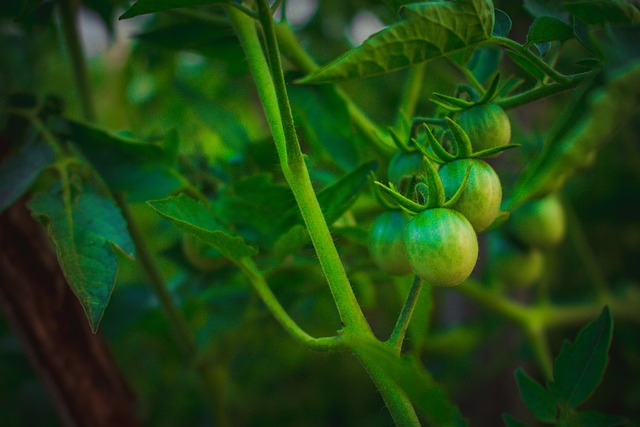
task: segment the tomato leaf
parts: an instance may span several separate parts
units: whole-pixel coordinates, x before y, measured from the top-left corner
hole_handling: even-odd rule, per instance
[[[609,309],[606,305],[598,318],[593,320],[583,327],[573,342],[564,341],[559,354],[554,361],[553,372],[553,380],[548,382],[547,387],[559,404],[575,408],[589,397],[600,382],[608,363],[608,353],[611,343],[613,328],[613,320]]]
[[[527,44],[540,43],[544,43],[552,41],[563,41],[572,38],[574,34],[571,26],[556,18],[547,16],[543,16],[536,18],[529,28],[527,38]]]
[[[409,4],[402,9],[406,18],[373,35],[362,44],[337,59],[305,77],[297,82],[317,84],[378,75],[397,70],[429,60],[456,53],[485,41],[490,37],[494,26],[494,12],[492,2],[485,0],[458,0],[449,2],[429,2]]]
[[[173,223],[183,230],[199,238],[204,242],[212,247],[223,255],[233,260],[237,260],[255,255],[257,251],[252,247],[246,244],[243,238],[231,235],[215,220],[212,212],[199,202],[183,194],[159,200],[150,201],[146,203],[159,214]]]
[[[115,252],[116,248],[133,257],[135,250],[122,215],[111,199],[102,196],[87,189],[81,194],[71,200],[65,200],[59,188],[52,188],[47,192],[36,195],[28,205],[33,214],[46,224],[48,233],[53,242],[60,265],[69,284],[79,299],[93,331],[97,330],[114,287],[118,268],[118,260]]]
[[[627,1],[619,0],[590,0],[588,1],[581,1],[564,3],[564,7],[573,15],[588,24],[599,24],[607,22],[626,24],[640,24],[640,10],[635,6]]]
[[[136,201],[144,201],[165,196],[181,187],[183,183],[183,179],[171,165],[174,157],[176,141],[170,142],[169,151],[165,151],[160,145],[146,143],[114,135],[96,127],[82,123],[69,120],[64,123],[63,135],[75,144],[107,183],[113,191],[126,192],[129,200]],[[177,138],[175,134],[168,138]]]
[[[444,388],[436,382],[424,368],[412,357],[398,357],[387,348],[377,343],[359,340],[352,337],[348,339],[348,344],[352,350],[360,359],[367,369],[380,371],[390,381],[394,382],[403,389],[420,414],[426,418],[432,425],[443,426],[462,426],[466,424],[457,407],[446,394]]]
[[[507,13],[499,9],[495,9],[495,17],[494,26],[492,32],[492,36],[503,37],[507,37],[512,27],[512,22],[510,18]]]
[[[293,105],[297,123],[301,123],[307,138],[314,146],[326,152],[332,160],[340,166],[343,171],[351,171],[360,164],[358,152],[355,143],[356,139],[352,127],[348,109],[342,98],[337,94],[335,88],[329,86],[305,87],[293,85],[289,89],[289,95]]]
[[[132,18],[136,16],[177,8],[188,7],[195,7],[210,4],[221,4],[230,3],[232,0],[137,0],[135,4],[125,11],[119,18],[120,20]]]
[[[27,191],[43,170],[52,163],[54,156],[53,150],[50,146],[40,142],[30,141],[17,149],[14,153],[2,160],[0,164],[0,213],[8,207]]]
[[[545,388],[526,373],[521,367],[515,370],[515,376],[520,394],[527,407],[537,420],[545,422],[553,423],[556,419],[558,412],[558,407],[553,397]]]

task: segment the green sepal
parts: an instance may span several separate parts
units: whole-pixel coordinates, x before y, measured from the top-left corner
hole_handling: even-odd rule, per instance
[[[426,208],[435,208],[443,206],[445,199],[445,193],[443,184],[438,173],[433,165],[429,162],[425,162],[426,166],[426,177],[422,177],[423,181],[428,185],[428,194],[429,196],[426,202]]]
[[[500,77],[499,73],[497,73],[492,80],[489,87],[484,95],[480,100],[475,103],[477,104],[481,104],[490,102],[496,95],[496,94],[500,92],[497,91],[500,79]]]
[[[465,175],[462,181],[460,186],[453,195],[448,201],[444,202],[442,206],[448,208],[455,204],[460,198],[466,189],[471,169],[471,165],[469,165],[466,170]]]
[[[429,189],[428,185],[424,182],[418,182],[415,186],[414,190],[416,195],[416,200],[418,200],[418,202],[423,202],[425,205],[429,199]]]
[[[380,188],[378,185],[374,185],[373,187],[374,194],[377,200],[384,208],[392,210],[398,208],[397,204],[392,204],[387,198],[383,196]],[[371,183],[375,184],[377,181],[375,174],[372,170],[370,174]]]
[[[427,135],[427,139],[430,147],[437,158],[439,158],[441,162],[447,163],[453,161],[457,157],[449,153],[445,150],[437,140],[429,127],[425,123],[424,127]],[[425,150],[421,152],[426,155]]]
[[[415,202],[407,198],[398,192],[394,185],[391,183],[387,186],[376,180],[374,183],[375,184],[395,201],[396,201],[399,207],[407,209],[407,211],[413,213],[414,215],[425,210],[426,207]]]
[[[447,121],[448,126],[452,133],[454,139],[455,147],[455,159],[462,159],[469,158],[472,154],[472,147],[471,142],[468,136],[464,130],[457,123],[448,117],[444,119]]]
[[[526,80],[522,78],[514,76],[502,82],[502,83],[497,90],[497,96],[507,96],[520,86],[525,83]]]
[[[502,211],[500,212],[499,212],[494,220],[491,224],[485,231],[488,231],[499,227],[503,225],[509,218],[511,214],[509,211]]]
[[[391,137],[394,143],[398,149],[406,153],[409,153],[414,151],[416,151],[411,149],[408,144],[404,143],[402,139],[392,127],[388,127],[388,130]]]
[[[471,154],[468,158],[475,158],[488,157],[493,155],[507,150],[512,148],[516,148],[522,146],[519,144],[508,144],[498,147],[494,147],[476,152]]]
[[[453,106],[465,109],[471,108],[474,104],[473,102],[466,101],[462,99],[442,94],[438,93],[433,93],[433,96]]]
[[[446,110],[446,111],[455,113],[456,112],[460,112],[465,110],[469,107],[466,108],[456,107],[448,103],[439,100],[435,98],[430,98],[429,101]]]

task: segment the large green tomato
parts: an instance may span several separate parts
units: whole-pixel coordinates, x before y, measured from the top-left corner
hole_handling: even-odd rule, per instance
[[[564,238],[565,232],[565,219],[564,210],[560,201],[556,196],[551,195],[546,197],[530,201],[526,203],[514,211],[508,221],[509,230],[518,240],[527,245],[533,247],[548,248],[557,244]]]
[[[446,198],[452,197],[460,186],[469,167],[471,168],[466,188],[460,198],[451,208],[463,214],[469,221],[477,233],[486,229],[495,219],[499,211],[502,198],[502,189],[498,175],[488,163],[478,159],[462,159],[456,160],[441,167],[439,172],[445,191]]]
[[[509,119],[507,115],[501,107],[492,103],[485,103],[476,105],[460,113],[458,123],[467,134],[469,136],[474,153],[480,151],[509,144],[511,137],[511,127]]]
[[[369,244],[369,249],[373,260],[379,268],[389,274],[399,276],[411,274],[412,270],[406,257],[404,243],[403,239],[405,228],[408,222],[406,217],[401,211],[388,211],[379,215],[374,222],[370,231]]]
[[[425,210],[411,220],[406,227],[404,236],[406,253],[410,265],[415,273],[429,284],[436,286],[454,286],[464,281],[471,273],[476,263],[478,255],[478,242],[474,229],[466,218],[458,212],[450,209],[442,208],[435,208]]]
[[[493,277],[508,287],[517,288],[524,288],[533,285],[542,275],[544,267],[544,258],[540,250],[536,248],[524,248],[518,245],[510,239],[498,233],[490,233],[488,241],[489,262],[488,271]]]
[[[418,152],[409,152],[399,151],[391,158],[387,172],[388,181],[399,187],[403,179],[409,179],[413,176],[420,176],[424,171],[423,156]]]

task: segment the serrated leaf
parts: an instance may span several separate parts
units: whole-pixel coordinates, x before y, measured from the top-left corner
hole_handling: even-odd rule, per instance
[[[512,209],[530,198],[546,194],[558,188],[580,167],[588,162],[589,155],[614,136],[633,116],[640,103],[640,61],[628,68],[622,73],[618,73],[605,86],[595,89],[584,96],[584,104],[575,109],[577,117],[570,117],[571,126],[569,130],[561,134],[554,140],[545,142],[546,148],[524,173],[514,187],[511,200],[505,204],[507,209]]]
[[[111,199],[99,195],[87,190],[72,200],[64,200],[59,189],[52,189],[48,192],[36,195],[29,204],[32,214],[42,220],[47,226],[48,233],[54,244],[57,256],[67,281],[78,298],[86,314],[93,331],[97,330],[114,288],[118,266],[116,247],[128,254],[133,255],[135,250],[122,215]]]
[[[53,150],[50,146],[39,142],[31,141],[19,148],[9,156],[3,159],[0,165],[0,213],[12,204],[29,189],[38,176],[47,166],[51,164],[54,158],[54,154]]]
[[[528,375],[521,367],[515,370],[515,376],[519,391],[522,398],[527,407],[537,420],[551,423],[555,422],[558,412],[558,407],[553,397],[543,386]]]
[[[611,343],[613,328],[613,320],[609,308],[605,306],[598,318],[590,322],[582,328],[573,342],[564,341],[559,354],[554,361],[553,372],[553,380],[548,382],[547,387],[558,403],[567,405],[572,408],[576,407],[587,399],[593,392],[601,380],[608,362],[608,353]]]
[[[510,415],[508,414],[502,414],[502,419],[506,427],[530,427],[529,425],[517,420]]]
[[[171,153],[165,152],[161,146],[137,141],[114,135],[96,127],[82,123],[69,120],[65,123],[68,129],[64,136],[75,144],[107,183],[112,190],[127,193],[128,198],[133,201],[144,201],[165,196],[181,187],[184,181],[171,165]]]
[[[136,3],[123,13],[119,18],[120,20],[132,18],[136,16],[183,7],[195,7],[210,4],[222,4],[231,2],[231,0],[137,0]]]
[[[296,123],[301,123],[305,132],[307,139],[315,146],[326,152],[333,161],[344,171],[351,171],[360,164],[358,152],[355,144],[356,140],[352,127],[348,108],[344,101],[336,92],[335,88],[329,86],[307,87],[293,85],[289,89],[289,94],[297,118]]]
[[[492,32],[492,36],[503,37],[507,37],[510,31],[512,26],[512,22],[510,18],[507,13],[499,9],[495,9],[495,17],[494,26]]]
[[[535,78],[536,80],[541,81],[545,79],[545,74],[541,70],[531,63],[531,61],[517,52],[507,50],[506,53],[513,62],[519,67]]]
[[[246,244],[243,238],[231,235],[215,220],[212,212],[199,202],[183,194],[159,200],[150,201],[146,203],[163,217],[169,220],[183,230],[199,238],[225,256],[233,260],[237,260],[255,255],[257,251],[252,247]]]
[[[640,10],[635,6],[629,2],[621,0],[590,0],[588,1],[581,1],[564,3],[564,7],[573,15],[588,24],[598,24],[606,22],[610,22],[622,24],[640,24]]]
[[[373,35],[361,45],[351,50],[332,62],[298,81],[313,84],[339,81],[356,78],[368,77],[387,73],[429,60],[456,53],[485,41],[491,36],[494,22],[493,2],[485,0],[459,0],[448,2],[431,2],[408,4],[403,9],[406,18]]]
[[[613,427],[625,425],[627,424],[627,420],[623,417],[604,414],[596,411],[584,411],[582,412],[574,412],[565,422],[572,427]]]
[[[529,28],[527,38],[527,43],[544,43],[552,41],[563,41],[572,38],[574,34],[571,27],[559,19],[548,16],[542,16],[537,18],[536,18]]]
[[[347,343],[354,353],[360,358],[367,369],[374,369],[381,372],[390,380],[394,382],[405,392],[420,414],[433,425],[445,427],[464,426],[466,423],[456,405],[450,400],[445,391],[414,358],[406,357],[399,357],[378,343],[370,342],[349,337]]]
[[[549,16],[554,17],[568,23],[568,12],[563,8],[563,3],[556,0],[523,0],[523,7],[534,17]]]

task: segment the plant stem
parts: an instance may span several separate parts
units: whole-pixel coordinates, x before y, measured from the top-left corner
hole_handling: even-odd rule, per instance
[[[526,330],[529,341],[533,349],[536,358],[544,376],[548,379],[553,379],[553,360],[545,333],[543,329],[538,329],[528,328]]]
[[[271,16],[267,2],[260,0],[258,4],[267,46],[273,79],[261,46],[253,20],[231,8],[227,8],[227,12],[245,51],[246,57],[271,129],[285,178],[292,190],[306,225],[342,321],[346,330],[356,330],[363,333],[372,334],[351,287],[311,183],[310,179],[297,138],[289,105]]]
[[[73,73],[79,93],[83,115],[86,120],[92,122],[96,120],[95,108],[86,63],[80,42],[77,26],[77,6],[70,0],[60,0],[60,10],[66,44],[71,58]]]
[[[530,314],[529,309],[522,305],[508,299],[499,292],[484,288],[475,281],[468,280],[455,288],[462,293],[462,294],[510,319],[520,325],[527,326],[529,323]]]
[[[392,347],[397,354],[400,354],[404,338],[409,325],[416,304],[423,286],[423,281],[417,276],[415,276],[410,290],[399,317],[390,337],[386,343]]]
[[[341,341],[340,336],[331,337],[315,338],[306,333],[287,313],[269,287],[261,273],[250,258],[244,258],[235,264],[243,271],[262,300],[272,314],[285,330],[298,342],[312,349],[322,351],[347,349]]]
[[[574,75],[570,77],[570,82],[566,84],[553,83],[532,89],[519,94],[497,100],[494,102],[506,110],[516,108],[536,101],[574,88],[587,77],[593,73],[591,72]]]
[[[534,54],[526,47],[508,38],[502,37],[492,37],[490,41],[501,45],[523,56],[531,62],[535,66],[542,71],[553,80],[559,84],[566,85],[571,83],[571,78],[555,70],[540,58]]]
[[[373,123],[370,119],[353,101],[342,89],[335,87],[336,92],[347,106],[350,117],[354,124],[374,145],[382,154],[391,154],[395,152],[396,148],[390,138]],[[288,58],[303,72],[310,73],[320,68],[313,59],[302,47],[290,26],[285,23],[275,24],[275,29],[279,42]]]
[[[137,257],[144,273],[147,277],[152,288],[159,299],[161,306],[169,321],[182,351],[189,360],[193,360],[196,356],[197,350],[196,343],[188,325],[181,313],[175,305],[157,265],[146,244],[145,238],[142,234],[123,196],[115,193],[114,198],[128,226],[129,232],[136,249]]]

